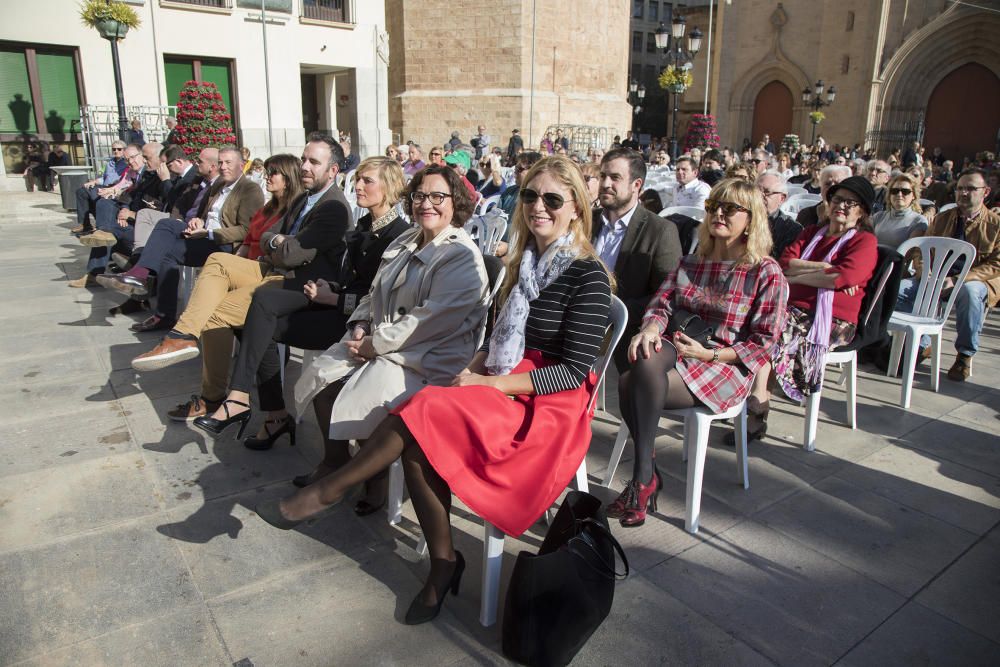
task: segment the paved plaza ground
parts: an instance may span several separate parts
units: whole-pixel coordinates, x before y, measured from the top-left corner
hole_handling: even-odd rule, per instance
[[[268,665],[507,665],[500,652],[500,628],[479,626],[481,525],[460,506],[455,508],[455,541],[470,563],[459,597],[449,599],[437,621],[413,628],[400,622],[427,568],[414,552],[416,528],[409,505],[401,528],[389,527],[383,513],[360,519],[344,504],[330,516],[298,531],[282,532],[264,523],[251,510],[259,500],[290,493],[290,477],[309,470],[321,455],[321,441],[312,414],[301,425],[296,449],[282,442],[268,453],[245,450],[230,431],[214,441],[192,427],[168,421],[164,412],[198,390],[199,361],[139,377],[128,362],[156,344],[157,334],[132,334],[129,317],[107,315],[122,298],[104,291],[69,289],[66,280],[82,276],[86,252],[67,231],[75,222],[52,193],[0,192],[0,346],[0,405],[0,665],[57,665]],[[863,367],[859,383],[858,430],[844,427],[844,392],[835,384],[824,391],[817,452],[802,451],[802,408],[780,401],[772,412],[771,436],[750,446],[750,489],[737,485],[735,454],[721,443],[726,427],[714,428],[706,468],[701,532],[694,537],[683,530],[685,467],[680,463],[679,425],[664,421],[656,458],[667,477],[658,512],[642,529],[613,528],[631,560],[632,575],[618,584],[613,612],[574,661],[575,665],[1000,665],[1000,315],[989,319],[972,379],[961,385],[942,378],[939,393],[930,392],[927,369],[918,374],[911,410],[899,409],[899,381]],[[599,412],[587,465],[594,483],[605,470],[618,419]],[[507,539],[504,574],[507,578],[518,550],[537,548],[545,529],[539,523],[519,540]],[[614,488],[619,490],[631,466],[625,460]],[[946,369],[954,356],[949,335],[943,361]]]

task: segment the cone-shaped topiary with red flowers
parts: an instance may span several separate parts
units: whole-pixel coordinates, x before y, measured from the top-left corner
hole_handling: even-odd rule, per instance
[[[694,147],[705,148],[718,148],[720,144],[720,139],[717,128],[716,121],[713,115],[709,114],[692,114],[690,123],[683,143],[685,153]]]
[[[231,117],[215,84],[211,82],[203,82],[191,80],[186,82],[179,95],[178,108],[176,116],[177,123],[178,143],[188,155],[196,154],[206,147],[219,147],[225,145],[235,145],[236,137],[232,128]]]

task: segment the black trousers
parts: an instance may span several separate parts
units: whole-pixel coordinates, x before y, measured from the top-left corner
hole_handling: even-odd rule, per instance
[[[259,402],[262,410],[274,412],[285,408],[281,378],[281,368],[285,360],[278,357],[277,342],[310,350],[324,350],[342,338],[346,330],[346,317],[336,308],[312,303],[301,291],[285,289],[262,289],[254,292],[243,329],[239,353],[233,370],[230,389],[250,393],[256,376],[259,393]]]
[[[177,319],[178,291],[181,266],[201,267],[212,253],[232,250],[230,245],[220,245],[208,238],[188,239],[180,236],[187,226],[183,221],[168,218],[158,221],[142,251],[138,265],[157,273],[157,312],[168,319]]]

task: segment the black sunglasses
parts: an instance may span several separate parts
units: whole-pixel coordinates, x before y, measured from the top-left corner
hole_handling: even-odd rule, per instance
[[[557,210],[562,208],[566,204],[566,199],[557,193],[550,193],[540,194],[534,190],[525,188],[519,191],[519,198],[524,205],[533,205],[541,197],[544,206],[550,210]]]
[[[890,188],[889,192],[893,195],[910,195],[914,192],[912,189],[900,188]]]
[[[705,210],[710,214],[714,214],[721,208],[725,216],[728,217],[733,216],[735,213],[740,212],[750,213],[749,209],[731,202],[723,202],[709,199],[705,199]]]

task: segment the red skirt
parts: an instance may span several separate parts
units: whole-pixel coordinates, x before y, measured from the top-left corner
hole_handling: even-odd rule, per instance
[[[580,387],[551,394],[509,397],[493,387],[426,387],[393,412],[402,418],[436,471],[447,483],[455,495],[478,515],[509,535],[519,536],[548,509],[573,478],[590,445],[592,412],[586,412],[596,378],[592,372]],[[527,350],[525,357],[511,373],[527,372],[556,363],[534,350]]]

